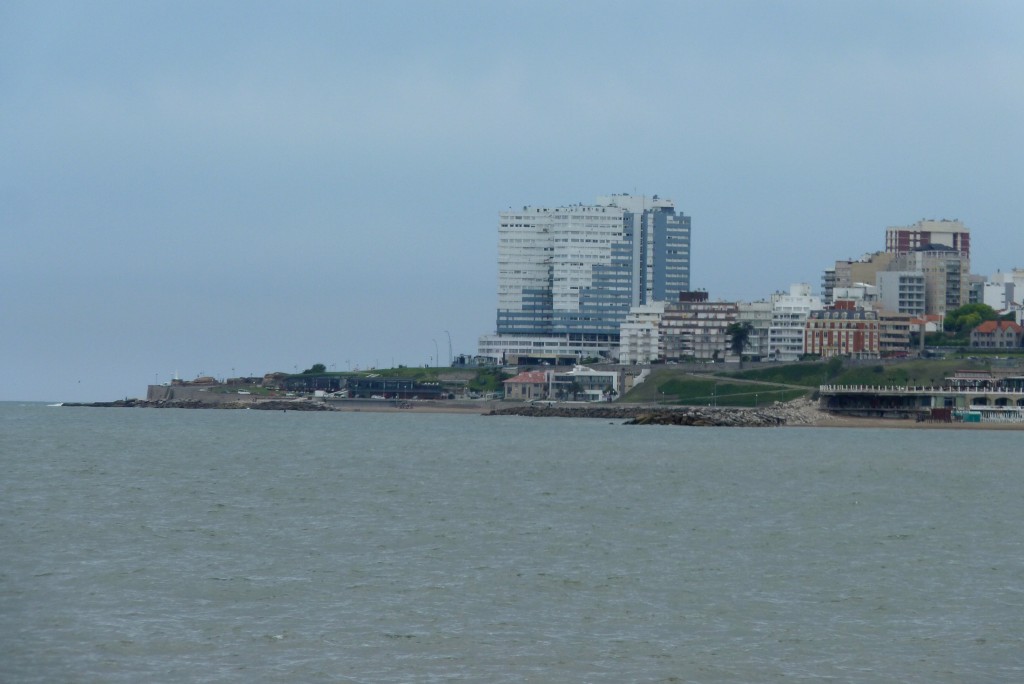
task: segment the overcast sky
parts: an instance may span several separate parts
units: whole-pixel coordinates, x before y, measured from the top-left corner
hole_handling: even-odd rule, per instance
[[[495,328],[498,212],[511,206],[586,203],[611,192],[660,194],[693,218],[692,285],[722,299],[761,299],[798,281],[820,286],[821,271],[836,261],[884,248],[884,228],[928,218],[960,218],[972,231],[973,272],[987,274],[1024,265],[1024,2],[684,2],[385,2],[60,2],[7,0],[0,5],[0,315],[3,367],[0,400],[72,401],[144,396],[146,384],[172,378],[301,370],[319,361],[337,369],[433,363],[435,356],[475,352],[477,337]]]

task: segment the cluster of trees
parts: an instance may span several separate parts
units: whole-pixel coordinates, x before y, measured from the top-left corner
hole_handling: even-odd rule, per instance
[[[990,306],[985,304],[968,304],[947,312],[943,324],[944,330],[958,337],[969,337],[971,331],[983,322],[991,320],[1014,320],[1013,313],[1001,316]]]
[[[926,344],[938,346],[968,346],[970,342],[970,334],[973,329],[985,321],[996,320],[1014,320],[1013,314],[1001,315],[989,305],[983,304],[968,304],[946,312],[943,322],[943,331],[935,333],[927,333],[926,338]]]

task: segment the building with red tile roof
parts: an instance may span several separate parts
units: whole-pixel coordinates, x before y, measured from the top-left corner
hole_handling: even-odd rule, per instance
[[[550,375],[548,371],[525,371],[510,379],[504,381],[505,399],[530,401],[529,400],[547,399],[549,395],[550,381]]]
[[[993,320],[983,322],[972,330],[970,335],[971,347],[1008,349],[1021,347],[1024,334],[1024,328],[1015,322],[1002,320]]]

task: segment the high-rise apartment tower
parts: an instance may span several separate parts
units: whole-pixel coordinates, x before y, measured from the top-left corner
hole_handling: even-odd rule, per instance
[[[888,227],[886,233],[886,251],[895,254],[900,255],[932,246],[941,246],[960,253],[969,259],[970,255],[970,231],[960,220],[931,220],[923,219],[912,225],[904,227]]]
[[[554,207],[531,207],[501,212],[499,222],[497,335],[480,338],[480,354],[500,357],[499,352],[530,349],[543,352],[586,354],[608,351],[618,345],[620,324],[625,321],[631,307],[662,301],[673,301],[690,288],[690,217],[677,212],[671,199],[623,194],[598,197],[595,204]]]

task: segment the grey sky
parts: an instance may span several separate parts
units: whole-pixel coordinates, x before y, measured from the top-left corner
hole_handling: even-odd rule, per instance
[[[0,399],[88,400],[140,395],[154,379],[301,369],[319,361],[337,368],[429,364],[436,352],[473,353],[478,335],[494,331],[497,213],[510,206],[592,202],[599,193],[634,192],[670,196],[693,220],[693,284],[720,298],[759,299],[800,280],[818,287],[821,270],[836,260],[884,248],[884,228],[928,218],[959,218],[971,229],[974,272],[1024,267],[1024,131],[1024,5],[1014,2],[322,2],[14,2],[0,4],[0,226],[4,378]]]

